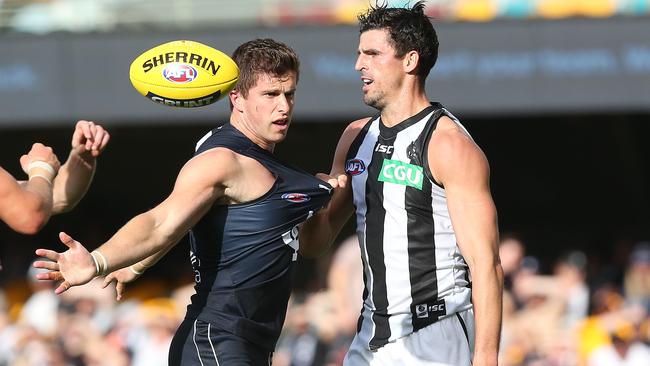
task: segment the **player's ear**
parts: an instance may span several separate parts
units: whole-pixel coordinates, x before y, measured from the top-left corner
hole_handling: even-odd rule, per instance
[[[229,96],[231,104],[235,110],[242,111],[243,107],[242,102],[243,102],[243,98],[241,94],[238,89],[234,89],[229,92]]]
[[[405,55],[403,59],[403,63],[404,71],[407,73],[411,73],[415,72],[419,62],[419,55],[417,51],[413,50],[409,51]]]

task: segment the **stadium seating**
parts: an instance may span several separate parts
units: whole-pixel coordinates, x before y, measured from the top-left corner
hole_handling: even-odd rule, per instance
[[[0,0],[0,29],[34,33],[45,33],[53,31],[69,31],[73,32],[100,31],[125,28],[174,28],[219,27],[255,25],[280,26],[307,24],[354,24],[358,14],[368,7],[372,0],[255,0],[235,2],[228,0],[95,0],[91,2],[80,0],[52,0],[48,2],[20,0]],[[557,19],[575,17],[602,18],[619,15],[630,16],[650,16],[650,0],[431,0],[427,3],[427,14],[439,20],[452,21],[486,22],[501,19]],[[406,0],[386,0],[390,6],[401,7],[414,2]]]

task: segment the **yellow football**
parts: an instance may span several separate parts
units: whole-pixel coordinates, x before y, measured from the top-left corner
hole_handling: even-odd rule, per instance
[[[239,77],[239,70],[235,62],[226,54],[209,46],[194,41],[180,40],[166,43],[152,48],[144,52],[133,61],[130,67],[130,80],[137,91],[152,101],[169,106],[190,108],[208,105],[217,101],[227,94],[235,85]]]

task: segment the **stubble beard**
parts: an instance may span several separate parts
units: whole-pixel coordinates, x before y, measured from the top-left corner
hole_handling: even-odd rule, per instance
[[[376,109],[381,111],[385,106],[384,99],[384,94],[382,93],[368,94],[369,93],[365,94],[364,95],[363,99],[365,104]]]

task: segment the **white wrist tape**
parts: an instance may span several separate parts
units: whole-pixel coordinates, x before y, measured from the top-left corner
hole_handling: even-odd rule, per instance
[[[130,267],[129,265],[129,270],[130,268],[131,272],[137,275],[141,275],[145,272],[143,271],[141,272],[136,270],[132,264]]]
[[[94,251],[90,253],[93,259],[96,266],[97,273],[95,274],[98,276],[102,276],[106,275],[108,268],[108,264],[106,259],[103,255],[102,253],[97,250]]]
[[[27,172],[30,180],[35,177],[39,177],[44,179],[51,184],[53,179],[56,175],[56,172],[53,167],[49,164],[43,161],[33,161],[28,164],[27,168]],[[39,171],[32,173],[33,169],[41,169]]]
[[[29,163],[27,167],[28,174],[34,168],[40,168],[45,170],[51,174],[56,176],[56,172],[53,166],[52,166],[48,163],[44,161],[42,161],[37,160]]]
[[[96,257],[95,256],[95,255],[92,251],[90,254],[92,258],[96,268],[96,271],[95,276],[98,276],[100,272],[100,267]]]

